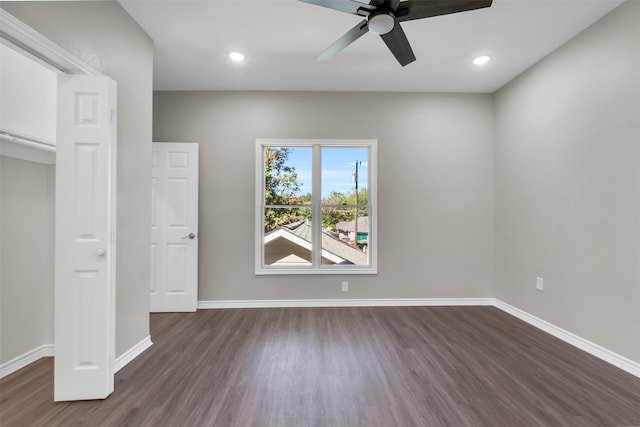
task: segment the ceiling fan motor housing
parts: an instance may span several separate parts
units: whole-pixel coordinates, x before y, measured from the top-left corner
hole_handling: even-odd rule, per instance
[[[368,27],[371,32],[379,35],[383,35],[388,33],[394,28],[395,22],[395,15],[391,12],[380,12],[370,15],[368,18]]]

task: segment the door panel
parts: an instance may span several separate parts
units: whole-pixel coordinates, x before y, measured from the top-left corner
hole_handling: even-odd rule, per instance
[[[198,143],[154,143],[152,158],[152,240],[151,244],[152,262],[151,312],[172,312],[195,311],[197,307],[198,241]]]
[[[188,195],[189,183],[187,179],[183,178],[168,178],[166,182],[167,186],[167,209],[168,217],[167,224],[169,228],[187,231],[188,223]]]
[[[98,76],[59,76],[58,88],[56,191],[55,328],[55,378],[54,397],[56,401],[106,398],[113,390],[113,364],[115,348],[115,317],[114,313],[115,279],[115,244],[112,237],[115,233],[115,153],[116,131],[115,119],[116,89],[115,82],[106,77]]]
[[[185,278],[188,277],[188,253],[189,249],[187,244],[181,244],[167,244],[166,248],[167,262],[167,294],[184,294],[187,290],[187,284]]]

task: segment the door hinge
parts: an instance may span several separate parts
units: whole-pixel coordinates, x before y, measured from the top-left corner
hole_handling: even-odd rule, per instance
[[[112,108],[110,111],[110,119],[112,124],[115,124],[116,114],[115,116],[115,112]]]
[[[111,243],[115,243],[116,237],[116,236],[115,232],[111,232],[110,235],[110,241]]]

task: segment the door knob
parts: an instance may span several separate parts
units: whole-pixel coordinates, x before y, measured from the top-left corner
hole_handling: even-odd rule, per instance
[[[193,233],[190,233],[186,236],[182,237],[182,239],[190,239],[192,240],[196,238],[196,234],[192,232]]]
[[[99,257],[101,257],[105,255],[106,251],[103,249],[97,249],[96,254]]]

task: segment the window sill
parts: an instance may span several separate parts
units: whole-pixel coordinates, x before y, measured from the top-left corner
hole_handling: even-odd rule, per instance
[[[282,275],[302,275],[306,276],[321,275],[339,275],[343,276],[354,275],[376,275],[378,270],[372,267],[355,268],[351,266],[343,268],[338,268],[334,267],[330,268],[310,269],[306,268],[265,268],[255,270],[255,276]]]

